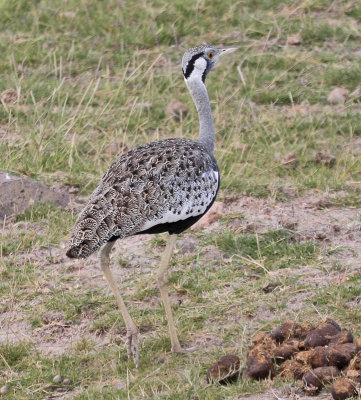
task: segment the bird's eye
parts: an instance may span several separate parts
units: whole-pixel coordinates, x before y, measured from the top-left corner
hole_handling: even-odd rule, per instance
[[[213,59],[214,55],[214,51],[210,51],[207,53],[207,57],[210,59]]]

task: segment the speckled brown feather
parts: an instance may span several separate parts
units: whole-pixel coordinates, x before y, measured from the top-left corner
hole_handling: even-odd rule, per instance
[[[219,185],[218,167],[215,158],[200,143],[189,140],[177,138],[154,142],[138,147],[124,154],[115,161],[103,177],[98,187],[91,196],[87,205],[80,215],[73,231],[67,256],[74,258],[83,258],[87,257],[108,241],[133,235],[155,226],[160,223],[166,223],[170,217],[171,223],[194,216],[201,216],[215,199]]]

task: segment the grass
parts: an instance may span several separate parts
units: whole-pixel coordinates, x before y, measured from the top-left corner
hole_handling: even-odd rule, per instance
[[[239,259],[244,263],[256,265],[265,271],[300,265],[306,265],[309,261],[313,260],[316,254],[316,247],[315,243],[310,241],[300,242],[295,240],[291,232],[282,230],[269,231],[263,235],[251,234],[234,235],[232,232],[226,232],[219,235],[214,239],[217,246],[229,255]]]
[[[359,57],[352,52],[360,37],[354,14],[342,13],[343,25],[334,23],[343,6],[328,19],[326,5],[309,6],[309,2],[302,2],[297,12],[287,16],[292,10],[292,2],[274,3],[272,18],[264,17],[270,12],[266,4],[255,9],[249,0],[236,5],[231,2],[213,2],[211,8],[200,5],[198,9],[190,1],[169,5],[160,0],[152,5],[121,6],[114,0],[105,7],[100,3],[71,1],[66,4],[48,7],[46,1],[37,3],[2,1],[1,20],[8,28],[1,33],[7,43],[0,66],[4,74],[0,89],[14,88],[21,93],[20,101],[13,107],[0,109],[0,120],[10,137],[2,143],[0,169],[77,186],[85,193],[89,193],[95,186],[100,176],[120,150],[147,141],[179,134],[193,138],[197,117],[179,71],[180,50],[175,47],[175,37],[185,46],[204,41],[240,45],[240,51],[210,77],[208,84],[214,107],[218,141],[217,154],[223,173],[223,189],[232,192],[244,191],[257,194],[270,183],[281,179],[301,189],[314,188],[339,189],[345,182],[346,172],[355,178],[360,168],[360,162],[352,156],[351,147],[345,152],[337,148],[341,134],[346,145],[358,134],[358,99],[349,102],[347,118],[335,115],[325,107],[327,94],[335,86],[344,86],[352,91],[359,83]],[[165,107],[175,97],[187,103],[192,111],[181,127],[165,114]],[[331,174],[309,162],[315,151],[323,148],[335,153],[339,161]],[[275,147],[283,152],[296,151],[303,167],[291,172],[279,167],[274,157]],[[319,105],[317,112],[308,114],[306,120],[293,110],[293,104]],[[302,37],[302,46],[285,46],[287,35],[299,32]],[[237,147],[230,146],[236,141],[249,144],[249,150],[239,160]],[[289,114],[275,113],[271,105],[289,107]],[[246,85],[241,84],[237,68],[241,64]],[[236,182],[233,178],[240,169],[244,179]],[[262,167],[266,162],[270,167],[265,177]],[[151,103],[150,109],[141,106],[145,103]],[[310,181],[304,180],[305,175],[313,177]],[[171,23],[173,13],[179,17]],[[13,140],[19,135],[22,141]],[[125,21],[130,23],[124,30]]]
[[[333,88],[341,86],[352,92],[360,85],[361,6],[356,2],[316,0],[262,0],[168,1],[138,2],[71,0],[65,2],[1,0],[0,5],[0,92],[14,88],[20,96],[15,104],[0,105],[0,170],[37,179],[52,185],[77,187],[82,195],[90,194],[107,168],[120,153],[148,141],[177,136],[197,138],[197,114],[181,75],[180,62],[183,49],[203,42],[240,47],[206,79],[216,126],[216,154],[222,174],[221,198],[228,199],[248,195],[267,198],[272,202],[287,201],[310,190],[337,192],[324,207],[360,207],[361,160],[359,147],[361,132],[359,96],[350,97],[344,105],[331,106],[326,98]],[[172,261],[171,290],[174,316],[182,344],[198,347],[193,354],[171,355],[167,324],[153,273],[165,243],[165,235],[156,235],[143,243],[147,256],[138,255],[139,247],[123,249],[118,257],[119,287],[142,334],[140,368],[127,361],[124,340],[124,326],[114,299],[102,281],[95,257],[83,263],[68,262],[63,250],[75,217],[71,212],[40,203],[2,226],[0,249],[0,334],[0,383],[10,387],[5,399],[45,399],[67,390],[73,400],[120,399],[233,399],[286,383],[242,380],[226,387],[206,384],[206,368],[225,353],[237,353],[244,362],[250,338],[259,330],[268,330],[288,318],[314,321],[327,314],[358,335],[359,310],[353,305],[359,295],[357,275],[316,287],[307,281],[308,272],[318,271],[326,279],[330,271],[348,275],[348,266],[336,260],[330,267],[324,255],[336,257],[343,245],[328,247],[312,241],[300,241],[294,232],[282,229],[234,233],[230,227],[233,220],[245,218],[240,212],[222,219],[216,231],[191,234],[198,246],[194,252],[184,254],[179,249]],[[174,97],[189,106],[189,114],[179,123],[167,114],[166,107]],[[337,158],[333,169],[316,163],[313,156],[318,150],[332,153]],[[278,160],[293,150],[299,161],[297,168],[288,168]],[[27,334],[20,342],[10,339],[21,321]],[[54,384],[53,377],[58,374],[71,380],[70,385]],[[289,45],[288,36],[300,33],[300,46]],[[46,351],[63,346],[55,356]],[[45,315],[57,315],[61,320],[48,320]]]

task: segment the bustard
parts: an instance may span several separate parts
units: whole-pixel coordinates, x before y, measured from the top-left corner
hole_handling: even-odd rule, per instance
[[[158,283],[168,322],[172,352],[180,352],[181,348],[173,320],[168,294],[168,268],[177,235],[191,226],[207,212],[216,198],[220,183],[220,176],[214,153],[214,127],[210,104],[205,83],[206,76],[224,54],[233,52],[235,48],[218,49],[212,46],[201,45],[187,50],[182,58],[182,67],[184,78],[196,106],[199,116],[200,130],[198,139],[194,141],[180,138],[174,138],[153,142],[136,148],[120,156],[110,167],[91,196],[86,206],[79,216],[72,233],[67,256],[71,258],[86,258],[102,246],[100,253],[100,262],[104,275],[110,286],[125,322],[127,333],[127,351],[128,357],[132,355],[137,366],[139,358],[139,332],[127,309],[110,270],[110,252],[116,240],[137,234],[169,232],[169,236],[165,250],[162,256],[158,273]]]

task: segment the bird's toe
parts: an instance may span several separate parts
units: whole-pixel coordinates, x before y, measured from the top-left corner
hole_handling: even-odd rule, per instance
[[[185,352],[179,344],[175,345],[173,345],[171,349],[172,353],[183,353]]]

